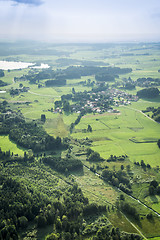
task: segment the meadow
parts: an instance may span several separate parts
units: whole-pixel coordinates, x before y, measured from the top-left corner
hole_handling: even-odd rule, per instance
[[[159,138],[160,125],[157,123],[146,117],[140,112],[129,107],[122,106],[117,109],[120,110],[120,114],[112,114],[108,113],[104,114],[87,115],[82,118],[80,123],[76,126],[75,131],[72,135],[75,138],[84,138],[89,137],[92,141],[92,149],[100,153],[102,157],[106,159],[111,155],[122,155],[127,154],[132,162],[144,160],[145,162],[150,164],[154,167],[159,165],[159,149],[157,145],[157,141]],[[86,129],[89,123],[92,127],[92,133],[86,133],[82,132],[82,129]]]
[[[8,136],[0,136],[0,144],[1,150],[7,152],[5,151],[10,151],[12,153],[13,151],[13,154],[18,154],[19,156],[23,156],[24,154],[25,149],[21,148],[22,147],[17,146],[17,144],[11,141],[10,140]]]
[[[160,213],[160,199],[158,196],[152,197],[148,196],[144,199],[145,194],[148,190],[148,182],[156,176],[154,172],[148,170],[146,174],[142,169],[134,167],[134,162],[141,162],[142,159],[146,164],[150,164],[154,171],[160,164],[160,151],[157,145],[160,131],[160,124],[145,116],[141,111],[149,107],[160,107],[160,97],[153,99],[140,99],[136,102],[132,102],[131,105],[115,107],[120,113],[114,113],[106,112],[102,114],[86,114],[75,127],[71,134],[69,130],[70,126],[78,117],[79,113],[66,113],[60,114],[51,111],[56,100],[60,100],[62,95],[71,94],[73,86],[76,92],[90,91],[91,87],[85,86],[79,83],[80,81],[95,80],[94,76],[81,77],[80,79],[67,80],[67,85],[62,87],[43,87],[39,89],[37,85],[27,82],[14,82],[14,76],[19,77],[28,73],[29,69],[6,71],[3,80],[10,85],[0,88],[7,93],[0,93],[0,102],[6,100],[11,108],[22,112],[27,121],[40,120],[42,114],[45,114],[47,120],[42,125],[49,134],[55,137],[68,137],[79,140],[89,138],[92,142],[90,148],[99,153],[102,158],[107,159],[112,155],[120,156],[126,154],[129,158],[123,163],[125,168],[130,165],[135,176],[140,176],[140,181],[145,183],[141,185],[137,183],[133,187],[134,196],[142,200],[156,211]],[[160,78],[160,74],[158,71],[160,64],[160,57],[159,52],[155,46],[151,44],[138,47],[123,44],[99,49],[87,46],[54,46],[56,51],[64,50],[68,53],[67,57],[55,55],[52,56],[46,55],[41,56],[24,54],[13,57],[18,60],[30,62],[39,62],[48,63],[55,71],[59,66],[57,60],[61,58],[85,61],[99,62],[103,61],[104,66],[114,66],[124,68],[130,67],[133,69],[132,73],[120,75],[116,81],[122,81],[123,78],[131,77],[134,82],[137,78],[144,77]],[[88,169],[85,166],[81,172],[73,172],[69,177],[74,179],[88,199],[90,203],[105,204],[111,209],[107,216],[110,222],[115,226],[124,231],[131,232],[140,232],[148,237],[160,236],[160,224],[157,216],[154,215],[154,222],[147,220],[144,216],[150,212],[148,209],[129,197],[125,194],[126,200],[138,209],[141,217],[140,221],[138,222],[130,216],[126,216],[116,209],[116,203],[119,199],[120,193],[118,189],[105,182]],[[24,150],[9,140],[8,136],[0,136],[0,146],[3,151],[9,151],[22,156],[24,155]],[[9,91],[12,88],[18,88],[20,83],[24,86],[30,88],[28,92],[22,93],[13,97],[10,96]],[[45,195],[52,191],[52,186],[42,179],[43,187]],[[73,154],[79,151],[86,151],[86,146],[80,146],[73,144]],[[122,163],[107,163],[110,169],[114,169],[118,171],[121,167]],[[34,177],[27,177],[21,168],[21,176],[16,178],[23,177],[23,181],[30,182]],[[86,161],[86,157],[78,157],[89,168],[95,164]],[[137,87],[133,90],[124,90],[127,92],[134,95],[142,88]],[[92,128],[92,132],[85,132],[89,124]],[[37,175],[40,167],[38,164],[38,167],[34,166],[34,169]],[[58,188],[62,185],[66,186],[66,182],[59,180],[60,184]],[[35,186],[40,189],[40,183],[35,181]],[[55,177],[53,173],[49,175],[49,180]],[[66,156],[67,150],[60,154]],[[12,174],[13,169],[3,171],[7,171]],[[160,237],[152,238],[158,240]],[[68,67],[69,65],[61,67],[63,68]],[[0,56],[4,59],[8,57]],[[40,84],[45,84],[41,80]],[[103,167],[103,163],[99,164]],[[112,82],[108,84],[111,86]]]

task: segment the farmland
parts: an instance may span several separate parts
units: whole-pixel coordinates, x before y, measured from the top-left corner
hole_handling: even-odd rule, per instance
[[[137,82],[137,78],[146,78],[146,84],[150,84],[159,89],[160,85],[156,85],[160,76],[159,70],[160,66],[159,44],[133,44],[89,45],[55,45],[48,47],[56,52],[53,56],[45,54],[44,56],[30,55],[23,52],[19,55],[9,56],[0,56],[2,60],[13,59],[17,61],[44,63],[50,66],[50,70],[34,69],[5,70],[2,79],[7,85],[0,88],[1,120],[1,131],[0,142],[1,152],[0,169],[3,177],[12,177],[12,180],[19,182],[24,186],[30,187],[25,189],[31,198],[32,194],[37,194],[35,198],[39,198],[42,203],[38,210],[33,206],[28,214],[23,209],[23,214],[17,213],[18,217],[25,216],[29,222],[28,229],[20,229],[27,240],[31,232],[36,239],[40,239],[33,233],[38,217],[42,215],[47,219],[46,212],[51,210],[48,204],[52,205],[57,212],[51,222],[54,223],[54,233],[58,235],[62,231],[65,237],[64,217],[66,214],[70,225],[75,224],[77,239],[93,239],[96,234],[90,225],[96,225],[98,221],[103,221],[104,215],[113,228],[119,228],[123,236],[123,232],[138,234],[145,239],[159,239],[160,233],[160,194],[159,190],[160,178],[159,172],[160,158],[160,150],[157,144],[160,131],[160,124],[153,119],[151,111],[144,114],[143,110],[149,107],[160,108],[160,96],[153,98],[137,98],[136,93],[142,89]],[[69,76],[65,85],[47,87],[45,82],[53,78],[42,78],[37,80],[36,77],[39,73],[44,74],[51,74],[62,81],[65,74]],[[76,211],[75,215],[60,205],[68,204],[73,195],[77,198],[75,202]],[[21,140],[14,139],[13,132],[18,127],[20,132]],[[53,231],[49,228],[48,233],[42,228],[41,240]],[[107,82],[97,82],[96,75],[106,77]],[[70,165],[74,160],[78,167],[84,164],[82,169],[77,170]],[[61,171],[62,168],[56,166],[58,160],[60,166],[64,163],[68,164],[65,170]],[[113,75],[111,79],[109,74],[113,71],[127,71]],[[88,209],[94,206],[98,215],[91,213]],[[63,222],[60,230],[58,230],[58,219]],[[127,82],[134,88],[130,89],[125,88]],[[51,141],[57,143],[56,147],[51,146]],[[75,72],[82,75],[75,78]],[[91,75],[90,71],[99,71]],[[77,200],[79,196],[81,193],[81,201]],[[65,109],[66,101],[69,107]],[[98,158],[90,157],[95,154]],[[90,212],[86,217],[85,211]],[[45,222],[46,230],[49,226]],[[59,50],[63,52],[56,55]],[[47,131],[45,137],[43,131]],[[70,226],[70,234],[73,234]],[[151,78],[149,83],[147,78]],[[33,132],[35,127],[35,137]]]

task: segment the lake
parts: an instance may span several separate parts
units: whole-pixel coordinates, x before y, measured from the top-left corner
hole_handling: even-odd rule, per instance
[[[43,63],[39,66],[35,66],[34,67],[35,63],[19,62],[9,61],[0,61],[0,69],[5,70],[11,70],[22,69],[30,67],[33,68],[49,68],[49,65],[47,64],[43,64]]]

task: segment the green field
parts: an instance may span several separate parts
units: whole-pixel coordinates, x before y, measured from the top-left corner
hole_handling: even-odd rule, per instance
[[[25,149],[23,149],[18,146],[14,142],[10,141],[9,137],[7,136],[0,136],[0,146],[2,151],[10,151],[11,153],[13,152],[15,154],[19,154],[17,155],[23,156],[24,154]]]
[[[82,190],[84,196],[88,198],[90,203],[96,203],[102,205],[106,205],[110,209],[107,214],[108,219],[113,225],[123,231],[137,233],[150,239],[158,240],[160,235],[160,224],[159,217],[152,212],[154,216],[152,220],[148,220],[146,216],[151,210],[123,192],[126,201],[136,208],[140,216],[138,221],[131,216],[120,212],[116,205],[120,198],[121,191],[116,187],[111,185],[89,170],[90,167],[95,167],[99,166],[103,168],[107,167],[111,170],[118,171],[123,167],[127,172],[127,166],[130,165],[130,177],[132,184],[133,196],[146,204],[154,210],[160,213],[160,199],[159,195],[152,196],[148,194],[149,184],[155,178],[160,184],[160,179],[158,169],[160,165],[160,150],[158,147],[157,142],[160,137],[160,124],[154,121],[141,112],[148,107],[160,108],[160,96],[152,99],[141,99],[128,105],[111,106],[119,111],[118,113],[106,112],[101,114],[95,113],[84,115],[79,122],[74,128],[72,133],[70,133],[70,126],[78,117],[80,113],[64,113],[60,114],[54,111],[54,102],[61,99],[61,95],[72,94],[72,87],[77,92],[91,91],[92,87],[81,84],[80,82],[89,80],[95,81],[95,75],[83,76],[79,79],[67,80],[66,86],[58,87],[44,87],[46,79],[38,81],[43,87],[39,88],[37,84],[31,84],[27,81],[14,82],[14,77],[19,77],[28,73],[29,69],[5,71],[5,76],[1,79],[9,85],[0,88],[1,91],[6,91],[6,93],[0,93],[0,102],[6,100],[8,103],[7,107],[21,112],[27,121],[35,121],[43,127],[49,135],[62,138],[69,137],[71,142],[71,148],[61,152],[55,152],[64,158],[71,150],[71,156],[79,158],[86,167],[83,167],[83,171],[76,171],[71,173],[67,176],[60,174],[41,164],[40,160],[37,155],[35,162],[30,166],[32,170],[26,166],[17,165],[10,167],[10,164],[3,169],[4,174],[12,175],[19,181],[23,181],[26,185],[32,183],[40,192],[41,186],[44,194],[50,198],[57,192],[62,191],[73,183],[77,183]],[[131,78],[134,82],[138,78],[146,77],[160,78],[160,74],[158,71],[160,67],[160,58],[159,51],[153,44],[148,44],[147,47],[141,46],[138,50],[136,45],[130,46],[121,44],[113,46],[101,48],[94,48],[85,45],[79,46],[58,46],[52,47],[57,51],[66,51],[67,57],[56,55],[30,55],[24,54],[11,57],[22,61],[44,63],[48,63],[53,70],[66,68],[73,64],[60,65],[57,61],[63,59],[70,60],[103,62],[102,66],[114,66],[122,68],[132,68],[132,72],[127,74],[120,75],[115,81],[120,82],[125,78]],[[110,162],[105,161],[99,163],[86,161],[86,149],[89,148],[101,154],[99,155],[106,160],[112,155],[126,155],[129,157],[123,162]],[[2,151],[9,151],[22,156],[27,149],[23,149],[13,142],[11,142],[8,136],[0,136],[0,146]],[[29,88],[29,92],[24,92],[14,96],[10,96],[9,92],[11,88],[18,88],[20,83]],[[137,167],[133,162],[141,162],[141,160],[151,165],[151,169],[144,170],[141,166]],[[128,93],[136,95],[138,90],[143,88],[137,87],[133,90],[124,90]],[[40,121],[42,114],[45,114],[46,118],[45,124]],[[92,128],[92,132],[86,132],[89,124]],[[85,145],[85,140],[91,140],[91,145]],[[112,87],[113,82],[109,82],[109,87]],[[6,56],[1,56],[1,60],[7,58]],[[54,193],[54,181],[56,184],[56,189]],[[82,153],[79,157],[75,154]],[[70,100],[70,104],[75,103]],[[99,175],[103,170],[99,170]],[[79,66],[79,64],[72,65]],[[19,172],[17,175],[17,168]],[[44,174],[43,178],[40,177]]]
[[[83,117],[80,123],[77,127],[76,125],[75,132],[71,135],[75,138],[84,138],[88,137],[93,141],[92,145],[92,149],[100,153],[102,157],[107,158],[111,155],[118,155],[127,154],[133,162],[143,160],[153,166],[159,165],[159,159],[160,155],[158,146],[157,145],[157,141],[159,138],[160,125],[158,123],[154,122],[146,117],[141,113],[136,110],[132,109],[128,107],[119,107],[118,110],[120,110],[120,114],[105,114],[88,115]],[[82,129],[86,129],[88,124],[90,124],[93,130],[92,133],[86,133],[82,132]]]

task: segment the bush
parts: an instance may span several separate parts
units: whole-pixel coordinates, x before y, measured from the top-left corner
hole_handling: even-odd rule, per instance
[[[24,228],[26,228],[28,224],[28,219],[24,216],[18,218],[18,223],[19,227]]]

